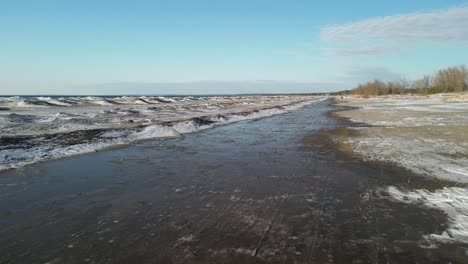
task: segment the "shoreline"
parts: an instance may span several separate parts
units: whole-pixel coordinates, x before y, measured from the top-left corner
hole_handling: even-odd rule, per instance
[[[0,256],[0,262],[57,262],[80,263],[87,259],[91,261],[204,263],[211,262],[240,263],[329,262],[347,263],[351,260],[365,263],[381,261],[436,263],[446,259],[461,263],[467,258],[461,245],[443,245],[436,249],[421,248],[421,235],[430,232],[444,232],[446,216],[438,210],[395,202],[378,196],[378,187],[403,183],[408,179],[398,173],[374,168],[354,155],[350,157],[335,149],[330,131],[343,125],[327,116],[333,109],[328,102],[320,102],[290,113],[254,121],[237,123],[212,129],[183,138],[144,142],[121,149],[99,152],[36,164],[17,171],[0,172],[0,183],[17,185],[4,185],[0,190],[0,207],[7,209],[0,216],[0,249],[7,254]]]
[[[355,151],[356,148],[350,143],[350,139],[361,137],[362,133],[358,128],[372,128],[374,126],[361,122],[357,122],[346,116],[340,115],[340,112],[355,111],[361,109],[357,106],[351,106],[340,104],[340,101],[336,101],[330,105],[342,109],[333,110],[328,113],[329,117],[337,120],[342,125],[336,129],[329,132],[329,139],[334,145],[337,151],[342,152],[345,156],[357,158],[365,164],[375,169],[381,169],[390,171],[394,174],[399,174],[406,175],[415,180],[409,180],[407,185],[404,186],[408,189],[420,189],[417,179],[421,179],[423,181],[430,181],[434,182],[434,186],[427,186],[428,190],[433,190],[440,189],[440,187],[451,186],[456,187],[463,186],[468,187],[468,184],[465,184],[432,177],[429,178],[423,175],[416,173],[411,170],[391,161],[381,160],[366,160],[359,156]]]
[[[381,157],[377,151],[371,159],[365,157],[366,149],[360,149],[359,141],[368,141],[368,137],[387,129],[400,129],[401,124],[397,123],[397,128],[373,125],[374,120],[384,119],[381,110],[377,108],[373,114],[366,117],[367,105],[372,103],[359,101],[350,104],[358,108],[347,110],[337,114],[338,118],[344,118],[351,122],[357,119],[364,121],[365,126],[361,129],[353,131],[351,137],[339,140],[341,146],[346,146],[347,150],[355,153],[372,166],[399,167],[407,173],[418,175],[407,179],[409,183],[381,188],[380,195],[401,203],[410,203],[439,210],[447,214],[449,227],[442,233],[424,235],[423,238],[434,246],[439,246],[444,243],[450,244],[460,242],[464,244],[468,243],[468,209],[466,205],[468,198],[468,179],[455,178],[447,176],[443,177],[433,169],[424,174],[408,166],[408,162],[403,164],[392,158],[386,160],[385,151]],[[445,151],[437,145],[429,147],[428,143],[423,141],[426,147],[422,153],[414,157],[415,166],[424,166],[424,161],[420,162],[418,158],[422,159],[427,151],[438,153]],[[434,133],[435,137],[445,135],[446,142],[458,137],[463,138],[463,134],[458,134],[452,133]],[[404,157],[409,148],[418,147],[408,144],[404,146],[399,146],[395,152]],[[433,142],[425,133],[419,134],[402,134],[406,135],[417,135],[428,141]],[[383,140],[387,140],[386,133],[377,134]],[[447,126],[442,129],[453,131],[460,131]],[[428,113],[425,118],[430,121],[430,116],[435,114]],[[404,115],[414,116],[415,114],[403,112]],[[337,105],[350,105],[346,101]],[[416,107],[404,105],[411,110]],[[413,129],[420,132],[421,128],[417,127]],[[464,126],[463,119],[458,126]],[[450,138],[448,140],[446,134],[450,134]],[[467,148],[464,153],[468,157]],[[391,124],[391,119],[386,119],[389,123]],[[446,103],[454,107],[453,103]],[[418,111],[425,108],[418,107]],[[404,138],[410,142],[411,138]],[[380,149],[377,144],[374,148]],[[402,110],[392,110],[397,112]]]
[[[179,137],[188,134],[211,128],[247,120],[259,119],[289,112],[297,110],[307,105],[328,99],[320,97],[313,97],[291,102],[282,103],[278,105],[258,107],[249,111],[241,110],[228,112],[219,111],[210,115],[196,115],[189,118],[139,124],[132,125],[132,127],[114,128],[102,128],[91,130],[78,130],[66,133],[50,134],[42,134],[31,136],[13,136],[15,137],[4,136],[0,137],[0,141],[6,145],[1,151],[5,154],[3,160],[0,160],[0,171],[20,168],[40,162],[57,159],[105,150],[111,148],[116,148],[137,142],[159,139]],[[29,144],[37,150],[42,148],[43,141],[49,141],[52,146],[30,156],[23,157],[22,153],[30,151]],[[71,138],[72,143],[65,141],[67,137]],[[83,137],[82,142],[74,142]],[[60,142],[55,142],[53,138],[58,138]],[[12,140],[10,148],[8,148],[9,140]],[[23,150],[20,145],[27,145]],[[13,161],[17,156],[18,162]],[[45,138],[48,140],[40,140]]]

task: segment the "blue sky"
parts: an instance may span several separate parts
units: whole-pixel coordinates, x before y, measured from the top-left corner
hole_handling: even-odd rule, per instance
[[[0,1],[0,94],[175,94],[270,92],[316,92],[351,88],[358,83],[376,78],[387,80],[402,78],[414,79],[443,67],[468,63],[468,2],[451,0],[325,1],[222,1],[103,1],[20,1]]]

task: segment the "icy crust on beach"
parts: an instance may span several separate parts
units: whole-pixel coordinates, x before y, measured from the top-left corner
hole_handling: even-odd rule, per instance
[[[126,144],[141,140],[176,137],[217,126],[245,120],[256,119],[285,113],[326,98],[309,96],[288,96],[236,96],[186,97],[121,97],[111,98],[89,97],[65,97],[61,98],[39,97],[32,98],[10,97],[0,98],[0,170],[15,168],[45,160],[92,152],[117,145]]]
[[[390,162],[422,176],[440,179],[456,183],[459,187],[446,187],[433,191],[422,189],[417,189],[409,191],[390,186],[385,191],[391,198],[400,202],[417,204],[440,210],[448,214],[449,228],[441,234],[429,234],[423,237],[427,242],[456,243],[468,243],[468,188],[464,188],[468,182],[468,118],[468,103],[464,100],[447,100],[446,96],[436,96],[431,97],[409,96],[384,97],[367,99],[357,98],[347,98],[345,105],[358,108],[355,110],[345,111],[340,114],[354,121],[366,125],[355,128],[357,135],[349,139],[346,143],[352,144],[354,151],[365,160]]]
[[[459,242],[468,244],[468,188],[448,187],[431,192],[423,189],[412,191],[407,191],[391,186],[386,191],[392,198],[405,203],[415,203],[432,208],[441,210],[446,213],[449,219],[449,228],[441,234],[431,234],[424,236],[424,239],[430,241],[450,243]]]
[[[351,99],[351,105],[355,105],[361,108],[360,113],[350,117],[352,121],[369,124],[375,126],[411,127],[428,126],[444,126],[451,125],[468,124],[468,102],[445,102],[440,98],[428,98],[415,96],[414,98],[403,97],[395,98],[377,98],[363,99],[355,98]]]
[[[392,131],[384,131],[378,127],[376,129],[367,133],[365,137],[361,137],[348,141],[353,144],[357,153],[365,160],[373,160],[388,161],[421,175],[457,182],[468,183],[468,170],[467,166],[468,162],[468,144],[452,142],[445,139],[404,138],[405,135],[411,134],[411,136],[418,137],[417,131],[407,133],[398,130]],[[462,129],[468,129],[467,127]]]
[[[355,122],[368,124],[372,127],[356,128],[359,132],[357,137],[352,138],[346,143],[353,144],[355,152],[359,154],[364,160],[378,160],[391,162],[419,174],[451,181],[468,183],[468,137],[466,133],[468,129],[468,102],[455,102],[447,103],[438,98],[412,97],[401,97],[399,98],[374,98],[370,99],[350,98],[347,105],[359,107],[359,110],[345,111],[342,116],[348,117]]]

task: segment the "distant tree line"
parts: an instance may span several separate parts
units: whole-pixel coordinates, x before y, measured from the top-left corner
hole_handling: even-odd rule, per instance
[[[384,82],[379,80],[376,80],[362,84],[360,84],[354,89],[340,92],[343,94],[368,95],[411,94],[422,94],[424,95],[438,93],[444,93],[468,91],[468,69],[464,64],[459,66],[451,67],[439,70],[432,75],[426,75],[420,79],[414,81],[410,81],[404,78],[397,81]]]

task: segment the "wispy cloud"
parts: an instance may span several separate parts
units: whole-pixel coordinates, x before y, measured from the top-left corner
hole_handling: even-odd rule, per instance
[[[341,48],[324,48],[323,50],[332,55],[345,56],[376,56],[390,53],[399,54],[403,52],[400,48],[393,45],[376,45],[374,46],[363,47]]]
[[[427,57],[436,60],[440,59],[449,49],[454,48],[459,50],[468,45],[468,5],[423,12],[418,12],[381,17],[377,17],[360,20],[350,23],[325,26],[320,31],[320,43],[300,43],[300,48],[314,55],[313,60],[320,64],[320,71],[331,73],[327,78],[352,85],[377,79],[388,81],[396,80],[410,76],[418,71],[402,73],[402,62],[414,62],[418,65],[418,56],[428,51]],[[298,52],[291,52],[286,55],[297,57],[304,57]],[[462,51],[461,55],[466,56],[466,53]],[[401,60],[393,58],[398,56]]]
[[[430,11],[371,18],[344,24],[329,25],[321,29],[320,38],[327,47],[322,49],[329,60],[342,64],[336,68],[338,78],[342,80],[349,80],[349,82],[363,82],[375,79],[388,80],[395,80],[404,77],[394,65],[381,59],[381,57],[404,55],[404,60],[411,60],[413,52],[424,50],[419,48],[431,42],[444,44],[444,48],[451,46],[457,47],[468,44],[468,5]],[[362,61],[355,59],[359,57],[367,57],[366,66]]]
[[[326,41],[343,43],[352,42],[359,42],[363,40],[388,41],[399,41],[404,40],[409,41],[422,40],[445,41],[450,40],[468,42],[468,6],[457,7],[429,12],[422,12],[374,18],[351,23],[327,26],[321,30],[321,38]]]

